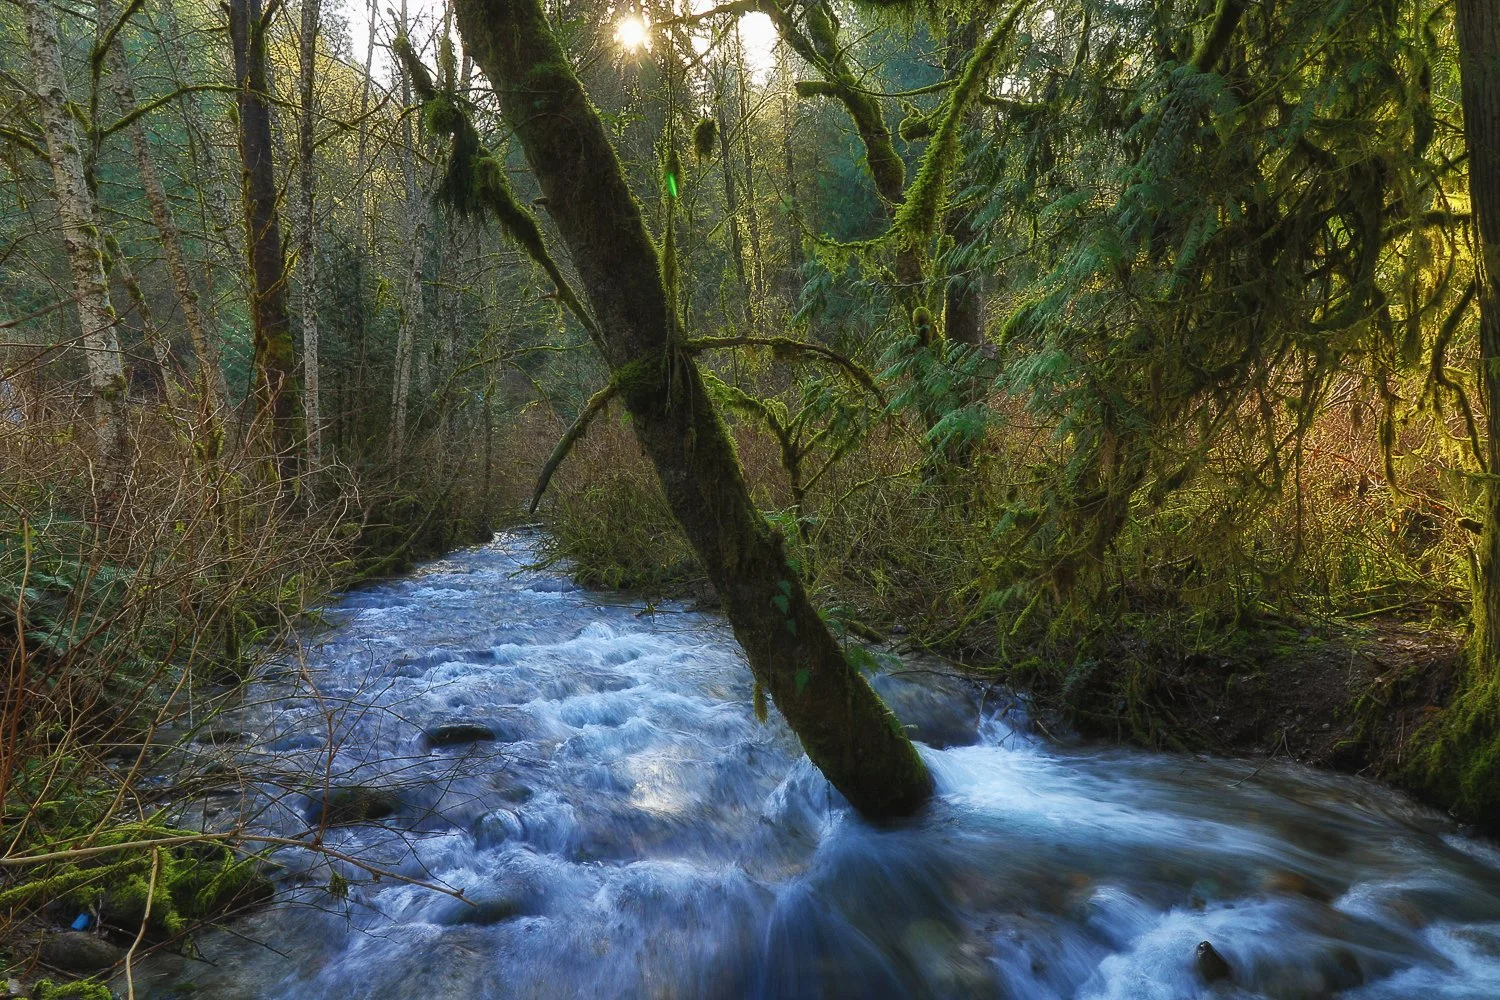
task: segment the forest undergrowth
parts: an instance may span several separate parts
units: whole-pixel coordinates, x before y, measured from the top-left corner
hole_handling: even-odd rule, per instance
[[[359,470],[328,464],[289,483],[267,472],[269,461],[242,448],[221,449],[223,417],[164,405],[138,409],[129,476],[113,476],[68,441],[89,425],[79,414],[30,412],[0,428],[0,651],[7,677],[0,705],[0,959],[10,972],[37,975],[36,929],[50,923],[87,928],[119,946],[127,965],[155,947],[190,947],[194,930],[267,900],[272,892],[257,844],[243,839],[243,824],[184,826],[183,804],[198,796],[225,796],[241,779],[208,752],[225,739],[215,721],[269,657],[295,651],[294,630],[317,627],[317,606],[332,594],[372,578],[395,575],[419,560],[489,536],[494,512],[516,506],[475,464],[455,460],[471,443],[434,436],[407,451],[408,468],[429,470],[423,477],[380,466]],[[89,996],[90,983],[52,984],[42,981],[37,996]],[[43,964],[77,973],[88,960],[63,950]]]

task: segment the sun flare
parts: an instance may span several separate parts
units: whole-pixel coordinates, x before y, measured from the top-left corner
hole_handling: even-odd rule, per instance
[[[615,32],[615,40],[625,51],[634,52],[649,46],[649,25],[643,18],[635,14],[629,14],[624,16],[617,22]]]

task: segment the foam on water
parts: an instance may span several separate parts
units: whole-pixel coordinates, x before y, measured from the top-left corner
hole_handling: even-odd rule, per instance
[[[304,834],[321,784],[369,786],[390,797],[395,811],[377,822],[329,828],[325,843],[415,878],[464,889],[464,901],[289,849],[275,856],[285,867],[280,902],[199,941],[207,963],[159,956],[135,979],[138,995],[409,1000],[443,997],[847,997],[1184,998],[1205,997],[1492,998],[1500,996],[1500,851],[1459,834],[1445,820],[1374,784],[1285,766],[1054,745],[1032,736],[1014,699],[978,691],[964,679],[895,669],[874,682],[919,737],[939,794],[923,817],[878,830],[860,821],[806,760],[781,722],[755,722],[749,674],[723,620],[675,606],[655,612],[582,592],[559,574],[529,570],[535,539],[517,534],[428,566],[409,579],[352,593],[331,610],[332,631],[308,638],[306,679],[284,669],[267,678],[223,724],[253,735],[250,747],[218,747],[254,780],[247,804],[256,824],[288,837]],[[496,741],[434,749],[422,734],[450,722],[480,723]],[[1205,939],[1229,962],[1233,981],[1206,984],[1193,957]],[[353,882],[346,893],[329,892],[334,869]]]

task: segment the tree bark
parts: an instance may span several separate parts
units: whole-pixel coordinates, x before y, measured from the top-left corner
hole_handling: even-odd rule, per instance
[[[716,588],[757,680],[769,693],[815,765],[868,818],[913,814],[931,797],[931,779],[913,745],[861,675],[847,661],[789,565],[780,540],[753,505],[732,444],[689,355],[680,348],[680,323],[669,300],[659,257],[602,124],[547,23],[540,0],[457,0],[456,11],[466,47],[492,82],[547,201],[548,210],[572,256],[594,312],[604,354],[640,442],[655,467],[673,511]]]
[[[299,110],[298,133],[299,211],[298,267],[300,272],[301,296],[303,407],[307,428],[308,467],[315,470],[320,464],[322,456],[322,436],[318,318],[317,223],[315,208],[316,176],[315,172],[314,121],[316,94],[316,48],[320,17],[319,0],[302,0],[299,47]]]
[[[1496,432],[1500,416],[1500,7],[1491,0],[1459,0],[1457,12],[1465,133],[1469,150],[1470,191],[1480,250],[1477,261],[1480,316],[1480,379],[1489,425],[1485,451],[1484,526],[1479,547],[1478,578],[1474,602],[1478,667],[1484,677],[1500,676],[1500,478],[1500,432]]]
[[[250,272],[250,307],[253,336],[253,368],[250,401],[252,412],[251,434],[266,433],[282,480],[295,476],[299,439],[296,363],[288,311],[285,266],[278,213],[268,84],[265,28],[260,0],[229,0],[229,18],[239,121],[239,150],[242,163],[241,184]]]
[[[109,478],[117,481],[126,474],[131,461],[124,369],[116,325],[118,319],[110,299],[102,235],[95,202],[87,184],[79,134],[68,106],[67,83],[60,56],[57,18],[47,0],[24,0],[38,109],[52,175],[63,244],[69,264],[74,299],[81,330],[81,341],[91,393],[99,458]]]
[[[207,323],[187,264],[180,233],[152,155],[147,134],[141,119],[137,119],[128,128],[129,135],[140,181],[162,248],[163,254],[200,371],[200,389],[209,414],[219,414],[227,397],[227,390],[216,346],[211,339]],[[118,43],[112,46],[106,58],[109,69],[108,83],[121,113],[128,114],[136,109],[136,100],[131,73],[122,47]],[[101,11],[109,7],[101,4]]]

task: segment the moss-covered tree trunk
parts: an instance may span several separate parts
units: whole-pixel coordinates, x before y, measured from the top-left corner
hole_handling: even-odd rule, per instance
[[[229,15],[239,122],[238,141],[242,167],[242,195],[250,270],[250,298],[253,339],[253,369],[250,399],[252,433],[267,433],[283,480],[294,476],[299,439],[299,412],[295,370],[296,362],[288,311],[284,253],[277,209],[277,188],[273,157],[265,30],[260,0],[230,0]]]
[[[110,299],[104,248],[95,201],[86,179],[80,138],[68,95],[68,86],[60,52],[58,16],[54,8],[41,0],[28,0],[25,7],[38,112],[51,171],[61,239],[69,265],[72,294],[80,326],[80,341],[92,398],[98,454],[111,490],[127,476],[132,459],[123,358],[116,329],[118,318]]]
[[[1500,471],[1500,436],[1494,425],[1500,418],[1500,5],[1491,0],[1459,0],[1458,11],[1465,131],[1470,154],[1470,187],[1475,220],[1479,233],[1479,281],[1481,372],[1483,397],[1491,426],[1486,443],[1485,522],[1479,553],[1479,578],[1475,601],[1479,668],[1490,677],[1500,674],[1500,481],[1494,478]]]
[[[674,512],[716,588],[756,678],[770,694],[812,760],[857,809],[872,819],[911,814],[930,798],[931,779],[912,744],[860,674],[850,666],[788,564],[780,541],[753,505],[730,440],[689,356],[678,347],[680,329],[664,284],[660,259],[602,124],[547,23],[540,0],[457,0],[456,11],[465,47],[491,80],[546,198],[547,207],[571,253],[596,317],[602,348],[642,446],[654,464]]]

